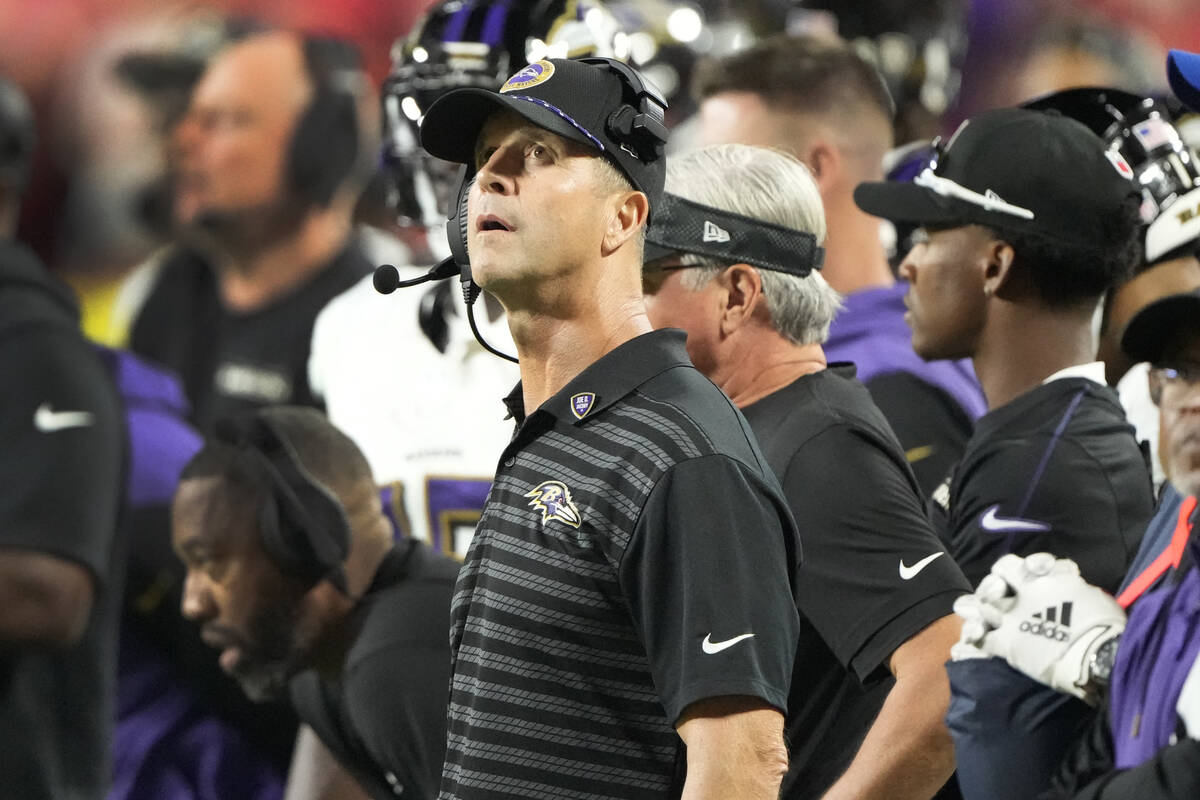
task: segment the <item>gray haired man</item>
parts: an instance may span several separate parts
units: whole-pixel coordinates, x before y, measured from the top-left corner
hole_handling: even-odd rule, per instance
[[[719,145],[680,156],[668,165],[666,193],[649,228],[643,282],[651,322],[657,327],[683,327],[691,360],[728,394],[745,415],[780,482],[805,540],[805,558],[794,579],[802,621],[786,724],[791,757],[784,798],[849,797],[929,798],[945,783],[955,766],[951,742],[942,720],[950,696],[943,664],[959,630],[950,605],[969,586],[925,519],[920,489],[892,430],[849,364],[828,365],[822,346],[841,298],[821,276],[825,222],[820,194],[806,166],[782,152],[744,145]]]

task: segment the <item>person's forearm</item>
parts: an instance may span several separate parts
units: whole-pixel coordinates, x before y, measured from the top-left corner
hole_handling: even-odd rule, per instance
[[[786,748],[783,739],[783,716],[773,709],[743,710],[760,704],[756,702],[746,703],[746,698],[716,698],[696,705],[715,716],[694,718],[678,728],[687,746],[687,775],[681,800],[776,800],[788,765]]]
[[[891,692],[850,766],[824,796],[825,800],[884,798],[891,800],[928,800],[952,774],[955,765],[953,743],[943,720],[950,699],[944,680],[938,681],[917,681],[906,687],[899,680]]]
[[[780,786],[787,769],[786,751],[781,744],[777,752],[736,755],[727,753],[725,757],[694,759],[689,755],[687,776],[681,798],[685,800],[725,800],[729,798],[743,798],[747,800],[776,800],[779,796]]]
[[[308,725],[302,724],[298,732],[284,800],[369,800],[369,795],[340,765]]]
[[[944,720],[950,700],[949,681],[945,665],[951,647],[958,637],[962,625],[955,616],[949,615],[936,621],[901,645],[893,654],[889,665],[896,677],[896,682],[850,766],[825,795],[825,800],[884,798],[888,800],[928,800],[952,774],[955,765],[954,744]]]

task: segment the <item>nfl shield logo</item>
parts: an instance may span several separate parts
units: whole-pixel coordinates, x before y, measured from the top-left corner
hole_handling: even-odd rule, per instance
[[[591,392],[577,393],[571,397],[571,408],[572,412],[576,418],[581,420],[590,411],[594,404],[596,395]]]

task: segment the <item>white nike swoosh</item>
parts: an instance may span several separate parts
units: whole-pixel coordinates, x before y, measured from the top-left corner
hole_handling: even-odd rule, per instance
[[[714,654],[722,651],[744,640],[756,635],[753,633],[748,633],[720,642],[711,642],[711,633],[705,637],[702,643],[702,648],[705,654]]]
[[[922,571],[926,566],[939,557],[944,555],[944,551],[940,551],[922,559],[911,566],[907,566],[901,558],[899,565],[899,575],[901,579],[907,581],[912,579]]]
[[[999,507],[999,503],[986,509],[980,520],[981,526],[986,530],[993,532],[1008,532],[1019,531],[1042,532],[1051,530],[1051,526],[1046,523],[1018,518],[999,517],[996,513]]]
[[[48,433],[70,428],[90,426],[93,421],[93,413],[84,411],[54,411],[49,403],[44,403],[37,408],[34,417],[34,425],[37,430]]]

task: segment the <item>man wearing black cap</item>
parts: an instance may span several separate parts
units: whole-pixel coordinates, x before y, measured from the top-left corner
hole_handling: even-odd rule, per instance
[[[1200,628],[1197,624],[1200,595],[1199,546],[1193,534],[1183,544],[1158,587],[1135,600],[1127,619],[1116,601],[1081,580],[1072,562],[1040,553],[1023,560],[1008,555],[960,610],[965,618],[963,643],[955,646],[955,658],[999,656],[1018,670],[1062,692],[1073,694],[1099,706],[1086,735],[1080,738],[1062,765],[1050,796],[1112,800],[1195,797],[1200,790]],[[1152,363],[1152,394],[1160,409],[1164,453],[1173,487],[1188,499],[1194,521],[1195,497],[1200,491],[1200,290],[1155,301],[1132,318],[1121,344],[1131,358]],[[1047,605],[1071,609],[1071,618],[1058,620],[1054,638],[1023,635],[1028,614]]]
[[[651,323],[686,329],[692,360],[731,397],[747,417],[805,535],[804,561],[795,578],[802,627],[790,694],[787,727],[790,763],[783,798],[876,798],[929,800],[954,770],[953,746],[943,719],[950,695],[944,664],[960,629],[950,605],[970,587],[925,518],[922,494],[897,438],[849,363],[827,365],[823,345],[840,298],[821,276],[825,223],[818,186],[802,163],[779,151],[744,145],[719,145],[671,157],[665,195],[648,233],[644,284]]]
[[[434,798],[443,760],[448,661],[445,631],[457,563],[414,539],[395,542],[368,465],[356,446],[314,409],[284,406],[262,410],[223,429],[185,466],[173,503],[173,543],[187,570],[181,606],[183,616],[200,624],[203,641],[221,651],[219,663],[255,702],[288,696],[303,722],[289,781],[288,797],[385,798]],[[346,770],[321,771],[334,759]],[[255,786],[238,787],[239,796],[249,796]]]
[[[923,225],[924,234],[900,266],[910,285],[906,300],[915,349],[926,358],[971,356],[991,410],[981,421],[947,487],[933,498],[954,555],[974,584],[1001,554],[1047,550],[1076,560],[1089,580],[1111,590],[1119,583],[1153,505],[1147,469],[1115,395],[1104,386],[1103,365],[1096,361],[1090,322],[1102,292],[1129,274],[1138,257],[1139,207],[1128,164],[1081,124],[1054,114],[1005,108],[966,120],[913,183],[865,183],[855,191],[856,202],[867,212]]]
[[[529,797],[632,798],[775,797],[786,765],[781,729],[799,627],[789,579],[800,549],[785,502],[745,423],[726,397],[689,363],[680,331],[651,332],[641,293],[642,233],[663,192],[664,101],[634,71],[614,61],[550,59],[524,67],[496,93],[474,88],[453,91],[432,105],[422,126],[422,144],[434,155],[475,169],[462,224],[475,281],[503,304],[519,355],[522,382],[506,401],[520,427],[500,460],[493,487],[458,581],[452,618],[453,675],[442,798]]]
[[[1018,109],[989,111],[967,120],[911,184],[860,184],[855,199],[865,211],[923,225],[919,239],[900,267],[910,285],[906,299],[914,346],[923,357],[971,356],[990,406],[944,489],[934,494],[932,510],[956,559],[973,585],[978,583],[1002,554],[1047,551],[1076,561],[1085,579],[1111,593],[1119,585],[1154,506],[1148,470],[1116,395],[1105,385],[1103,364],[1096,362],[1091,320],[1102,292],[1127,275],[1138,257],[1138,202],[1127,163],[1080,123],[1054,114]],[[1017,733],[1055,705],[1076,700],[1033,690],[1004,665],[984,660],[951,663],[952,702],[948,720],[956,740],[959,781],[966,796],[1029,797],[1041,790],[1046,772],[1033,766],[1016,774],[996,750],[1021,744],[1021,735],[998,739],[993,733],[997,724]]]

